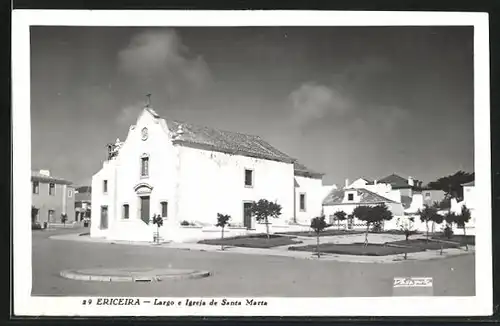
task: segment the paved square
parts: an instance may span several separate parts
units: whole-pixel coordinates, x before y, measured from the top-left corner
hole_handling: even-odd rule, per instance
[[[311,297],[359,297],[392,296],[394,277],[416,276],[433,278],[434,296],[475,296],[475,259],[473,254],[428,261],[410,261],[394,264],[356,263],[296,259],[284,257],[216,252],[189,251],[156,247],[65,241],[49,239],[51,235],[79,231],[73,230],[33,231],[33,285],[32,294],[38,296],[156,296],[160,297],[177,296],[246,296]],[[131,268],[133,267],[146,267],[203,270],[210,271],[213,275],[207,278],[164,281],[153,283],[116,283],[94,282],[65,279],[59,275],[62,270],[73,269],[106,268]]]

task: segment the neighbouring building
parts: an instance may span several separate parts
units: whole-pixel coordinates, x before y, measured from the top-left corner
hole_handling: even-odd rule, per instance
[[[110,154],[100,170],[92,178],[92,193],[91,236],[127,240],[150,241],[156,228],[150,223],[152,216],[157,214],[163,217],[164,225],[160,230],[160,236],[165,240],[182,241],[181,233],[196,232],[195,228],[209,228],[217,224],[217,213],[230,214],[230,224],[246,230],[254,230],[260,227],[249,211],[252,202],[262,199],[277,202],[282,208],[280,218],[270,220],[272,227],[309,219],[321,213],[325,189],[322,184],[322,174],[310,170],[291,157],[275,148],[258,136],[220,130],[161,118],[151,107],[146,107],[139,116],[135,125],[130,126],[125,142],[117,142],[109,146]]]
[[[475,231],[475,227],[477,215],[476,211],[477,205],[477,198],[475,185],[475,181],[470,182],[462,185],[463,189],[463,201],[459,202],[454,198],[451,199],[451,206],[450,210],[456,214],[460,214],[463,206],[465,206],[469,209],[471,214],[471,218],[467,224],[466,222],[466,231],[470,233]]]
[[[75,188],[75,207],[76,221],[80,222],[84,220],[85,218],[89,219],[91,216],[91,186],[82,186]]]
[[[402,204],[364,188],[345,188],[343,189],[333,189],[323,201],[323,207],[325,216],[328,222],[335,225],[336,224],[335,213],[339,211],[344,211],[347,215],[351,215],[356,207],[361,206],[374,206],[382,204],[386,205],[391,212],[396,216],[405,214]],[[352,228],[365,225],[364,222],[352,217],[344,222],[348,228]]]
[[[74,189],[71,182],[62,178],[51,176],[49,170],[41,170],[39,171],[32,171],[31,179],[32,187],[32,223],[38,222],[43,225],[44,222],[57,224],[61,223],[61,214],[67,214],[67,223],[75,222],[75,206]]]
[[[446,194],[443,190],[427,189],[425,188],[421,190],[421,191],[423,198],[423,203],[426,205],[431,206],[435,204],[436,203],[441,203],[446,198]]]
[[[463,203],[470,209],[475,209],[477,206],[476,200],[477,202],[476,194],[475,181],[473,181],[462,185],[463,189],[463,199],[464,197]]]

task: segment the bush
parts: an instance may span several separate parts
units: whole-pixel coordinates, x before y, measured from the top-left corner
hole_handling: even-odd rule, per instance
[[[448,224],[444,229],[443,233],[444,235],[447,239],[451,239],[452,238],[454,233],[452,229]]]
[[[39,222],[36,222],[32,223],[32,230],[42,230],[42,226]]]
[[[371,230],[372,232],[377,233],[382,232],[382,223],[380,222],[375,222],[372,227]]]
[[[187,221],[185,220],[181,222],[181,226],[190,226],[191,224]]]

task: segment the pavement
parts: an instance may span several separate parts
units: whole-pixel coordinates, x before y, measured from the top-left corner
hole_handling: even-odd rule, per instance
[[[215,246],[210,246],[214,251],[188,250],[164,246],[115,244],[83,241],[57,241],[50,238],[55,235],[65,235],[70,230],[56,230],[52,231],[33,231],[32,251],[33,259],[32,267],[33,273],[32,296],[79,296],[192,297],[367,297],[393,296],[393,277],[433,277],[433,296],[475,296],[475,257],[473,253],[467,255],[453,256],[437,260],[408,260],[403,263],[389,264],[366,264],[322,259],[313,261],[309,259],[295,259],[285,256],[250,254],[229,250],[225,253],[216,252]],[[205,271],[211,272],[210,278],[169,280],[161,282],[95,282],[62,278],[60,272],[66,270],[139,268],[143,267]],[[89,230],[74,230],[70,232],[84,232]]]
[[[319,259],[315,253],[300,251],[294,251],[288,250],[289,245],[267,249],[261,248],[250,248],[226,246],[223,251],[219,245],[213,245],[194,243],[182,243],[168,242],[159,244],[147,242],[137,242],[108,240],[104,238],[92,238],[88,235],[81,236],[80,233],[66,233],[68,234],[56,235],[49,237],[54,240],[60,240],[84,242],[144,246],[151,246],[162,248],[210,252],[245,254],[287,257],[296,259],[325,260],[329,260],[360,263],[403,263],[409,260],[425,260],[442,259],[454,256],[473,254],[475,250],[474,246],[469,246],[469,250],[450,248],[439,250],[430,250],[413,253],[408,253],[405,260],[403,254],[382,256],[368,256],[336,254],[322,254]],[[343,243],[364,242],[364,235],[350,235],[348,236],[333,236],[321,237],[321,243]],[[397,235],[371,234],[369,238],[370,243],[384,243],[390,241],[396,241],[404,239],[404,236]],[[316,239],[313,237],[297,237],[298,240],[302,241],[301,245],[309,245],[316,244]]]

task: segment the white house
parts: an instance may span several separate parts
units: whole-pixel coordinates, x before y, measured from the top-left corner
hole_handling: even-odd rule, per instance
[[[334,214],[339,211],[343,211],[348,215],[352,214],[354,209],[359,206],[373,206],[383,204],[385,204],[394,216],[400,216],[404,214],[402,204],[380,195],[365,188],[346,188],[342,189],[333,189],[323,201],[323,207],[324,213],[329,223],[335,224],[335,218]],[[347,225],[353,227],[360,226],[365,222],[359,221],[355,218],[351,220],[346,221]]]
[[[202,230],[213,228],[217,221],[217,213],[227,214],[231,216],[230,224],[241,232],[258,229],[258,225],[248,210],[252,202],[261,199],[275,201],[282,206],[281,218],[271,220],[273,227],[310,218],[321,213],[321,202],[323,198],[322,174],[309,170],[295,159],[281,152],[259,137],[180,122],[162,119],[151,107],[146,107],[139,116],[136,124],[131,126],[124,142],[117,141],[109,158],[103,164],[102,169],[92,177],[92,211],[91,236],[119,240],[151,241],[156,227],[150,223],[154,214],[163,216],[164,225],[159,231],[164,240],[184,241],[188,238],[207,238],[208,234],[201,234]]]

